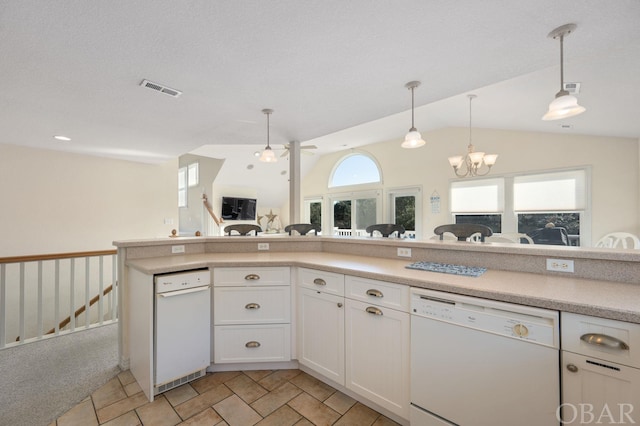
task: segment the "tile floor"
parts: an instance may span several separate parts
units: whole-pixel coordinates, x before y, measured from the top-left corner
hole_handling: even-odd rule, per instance
[[[205,377],[158,395],[150,404],[129,371],[124,371],[55,421],[49,426],[94,425],[124,426],[137,425],[167,426],[174,425],[240,425],[273,425],[277,426],[294,425],[354,425],[361,426],[370,425],[381,426],[398,424],[309,375],[299,370],[261,370],[208,373]]]

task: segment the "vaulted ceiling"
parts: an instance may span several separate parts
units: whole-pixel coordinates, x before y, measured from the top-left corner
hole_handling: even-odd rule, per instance
[[[317,154],[402,137],[410,122],[410,95],[403,85],[410,80],[423,81],[415,93],[417,127],[423,131],[449,126],[467,126],[465,93],[481,94],[482,110],[474,115],[474,126],[558,132],[558,123],[539,120],[559,87],[559,42],[546,37],[552,29],[572,21],[579,26],[565,41],[565,80],[581,82],[580,102],[588,112],[569,120],[574,133],[640,138],[640,24],[640,3],[636,0],[545,0],[526,2],[503,0],[399,0],[318,0],[173,1],[169,0],[108,1],[92,0],[0,0],[0,129],[0,142],[146,162],[161,162],[191,151],[220,158],[249,155],[266,143],[266,121],[261,109],[271,107],[271,143],[278,151],[291,140],[318,145]],[[143,78],[183,92],[176,98],[139,86]],[[70,142],[55,141],[53,135],[70,136]]]

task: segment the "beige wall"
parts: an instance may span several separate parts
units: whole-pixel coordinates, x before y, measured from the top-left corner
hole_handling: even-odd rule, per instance
[[[152,165],[8,145],[0,145],[0,224],[2,231],[0,256],[11,256],[91,250],[111,249],[114,240],[167,236],[178,223],[177,195],[177,160],[160,165]]]
[[[491,174],[496,176],[529,171],[540,171],[577,166],[592,166],[592,240],[596,241],[607,232],[626,231],[640,234],[639,213],[639,143],[638,139],[602,137],[479,129],[473,129],[473,141],[477,151],[500,154]],[[448,128],[422,134],[427,142],[425,147],[412,150],[400,149],[400,140],[368,145],[360,148],[374,156],[382,168],[385,189],[415,185],[421,185],[423,189],[423,237],[430,237],[434,227],[452,221],[448,212],[449,200],[448,193],[449,183],[456,178],[447,160],[448,156],[464,154],[468,141],[468,128]],[[302,180],[302,198],[328,194],[327,183],[331,172],[336,162],[350,151],[344,151],[322,157],[311,172]],[[428,199],[435,189],[441,197],[441,214],[432,214]],[[335,193],[346,192],[360,188],[342,188],[330,191]],[[379,186],[369,186],[361,189],[379,188]]]

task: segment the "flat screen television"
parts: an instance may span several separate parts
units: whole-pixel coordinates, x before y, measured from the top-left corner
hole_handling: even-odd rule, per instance
[[[256,220],[256,206],[257,204],[256,199],[237,197],[222,197],[222,207],[221,218],[224,220]]]

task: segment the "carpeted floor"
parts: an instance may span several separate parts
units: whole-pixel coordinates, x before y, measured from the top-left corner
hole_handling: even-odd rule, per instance
[[[118,366],[117,331],[117,323],[11,348],[0,350],[0,426],[46,426],[116,375],[120,370]]]

